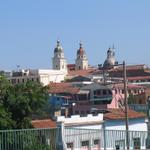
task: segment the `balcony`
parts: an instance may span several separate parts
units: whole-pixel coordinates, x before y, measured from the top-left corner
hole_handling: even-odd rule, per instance
[[[112,101],[112,95],[94,95],[93,98],[90,99],[90,101],[105,101],[109,102]]]

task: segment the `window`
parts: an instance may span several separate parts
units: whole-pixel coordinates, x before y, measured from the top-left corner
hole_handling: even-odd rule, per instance
[[[85,113],[90,114],[90,111],[89,110]]]
[[[89,147],[89,141],[88,140],[86,141],[82,141],[81,144],[81,148],[83,148],[88,149]]]
[[[12,84],[15,84],[16,83],[16,79],[12,79]]]
[[[112,95],[112,91],[110,90],[108,90],[108,94],[111,95]]]
[[[94,141],[94,145],[100,144],[99,143],[99,139],[95,139]]]
[[[79,114],[79,111],[75,111],[75,114]]]
[[[97,95],[101,95],[101,90],[97,90]]]
[[[84,115],[84,111],[82,109],[81,114],[82,115]]]
[[[67,150],[73,150],[73,143],[67,143]]]
[[[137,150],[141,149],[140,148],[140,138],[138,136],[137,138],[133,138],[134,149]]]
[[[107,91],[105,90],[103,90],[103,95],[106,95],[107,93]]]
[[[94,146],[94,149],[98,150],[99,148],[100,150],[100,140],[99,139],[95,139],[93,142]]]
[[[116,143],[115,144],[116,150],[124,150],[125,148],[125,140],[118,140],[114,142]]]

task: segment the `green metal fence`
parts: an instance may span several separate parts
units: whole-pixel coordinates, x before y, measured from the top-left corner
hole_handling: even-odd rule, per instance
[[[12,130],[0,131],[0,150],[56,150],[56,139],[57,129],[55,128],[53,129],[30,129],[16,130]]]
[[[125,150],[126,148],[126,131],[112,130],[107,130],[91,129],[73,128],[65,128],[65,133],[64,131],[65,136],[65,140],[67,149],[70,150],[82,150],[80,149],[87,150],[118,150]],[[148,140],[148,132],[142,131],[129,131],[130,150],[145,150],[150,149],[150,147],[147,147],[148,143],[150,143]]]
[[[48,129],[32,129],[16,130],[12,130],[0,131],[0,150],[117,150],[115,149],[125,150],[126,148],[126,131],[112,130],[87,129],[79,128],[69,128],[65,127],[61,132],[60,128]],[[150,146],[150,140],[148,140],[150,136],[149,132],[139,131],[130,131],[129,130],[130,150],[145,150],[150,149],[150,148],[146,146],[149,144],[149,146]],[[61,148],[61,141],[63,141],[64,147],[62,146]]]

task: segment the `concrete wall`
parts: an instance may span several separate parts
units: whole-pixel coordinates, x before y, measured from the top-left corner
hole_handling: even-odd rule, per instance
[[[63,122],[64,124],[64,126],[68,126],[73,127],[73,126],[81,128],[93,128],[93,126],[97,128],[98,128],[97,125],[97,123],[99,123],[98,126],[101,127],[100,124],[102,124],[103,120],[103,114],[99,114],[96,116],[94,116],[91,114],[88,115],[84,117],[80,117],[79,115],[74,115],[69,118],[65,118],[64,116],[57,117],[57,122]],[[93,125],[88,125],[91,124]]]

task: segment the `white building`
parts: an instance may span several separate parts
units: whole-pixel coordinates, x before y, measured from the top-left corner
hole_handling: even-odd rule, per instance
[[[66,118],[63,116],[57,118],[57,122],[62,124],[62,139],[64,144],[64,148],[67,150],[80,150],[84,149],[86,150],[86,147],[88,150],[88,145],[94,144],[94,146],[95,148],[99,148],[100,144],[100,143],[99,139],[101,138],[101,134],[98,132],[97,131],[102,129],[103,121],[103,114],[99,114],[96,116],[94,116],[90,114],[85,117],[81,117],[78,115],[71,116],[71,118]],[[96,129],[92,131],[91,130],[91,129]],[[99,150],[97,149],[95,149],[95,150]]]
[[[72,118],[58,117],[57,119],[57,123],[60,123],[62,127],[62,137],[64,145],[66,148],[64,149],[71,150],[79,150],[83,149],[86,150],[90,149],[93,150],[97,150],[101,149],[102,150],[106,149],[109,150],[113,150],[119,147],[122,150],[124,150],[126,146],[125,145],[126,138],[125,121],[125,114],[118,109],[115,110],[109,110],[108,113],[104,114],[98,114],[97,116],[89,115],[85,116],[87,117],[81,117],[77,115],[73,116],[70,117]],[[146,149],[146,142],[148,134],[147,133],[147,125],[145,121],[145,115],[131,110],[129,110],[129,133],[130,145],[130,149],[135,149],[136,145],[142,149]]]
[[[108,130],[126,130],[125,121],[125,115],[124,110],[120,109],[108,109],[108,113],[105,113],[104,115],[105,129]],[[147,131],[147,125],[145,121],[145,118],[147,116],[143,113],[137,112],[133,110],[129,109],[128,112],[129,128],[130,131]]]
[[[57,70],[43,69],[39,69],[38,72],[38,74],[40,78],[40,82],[44,84],[42,85],[47,85],[51,82],[55,82],[58,83],[64,81],[66,75],[66,71],[64,70]]]
[[[12,76],[9,76],[8,79],[12,84],[24,83],[28,81],[34,81],[42,83],[44,86],[49,84],[51,82],[56,82],[56,83],[64,81],[66,75],[66,71],[62,70],[58,70],[46,69],[28,69],[24,70],[20,70],[12,73]]]

